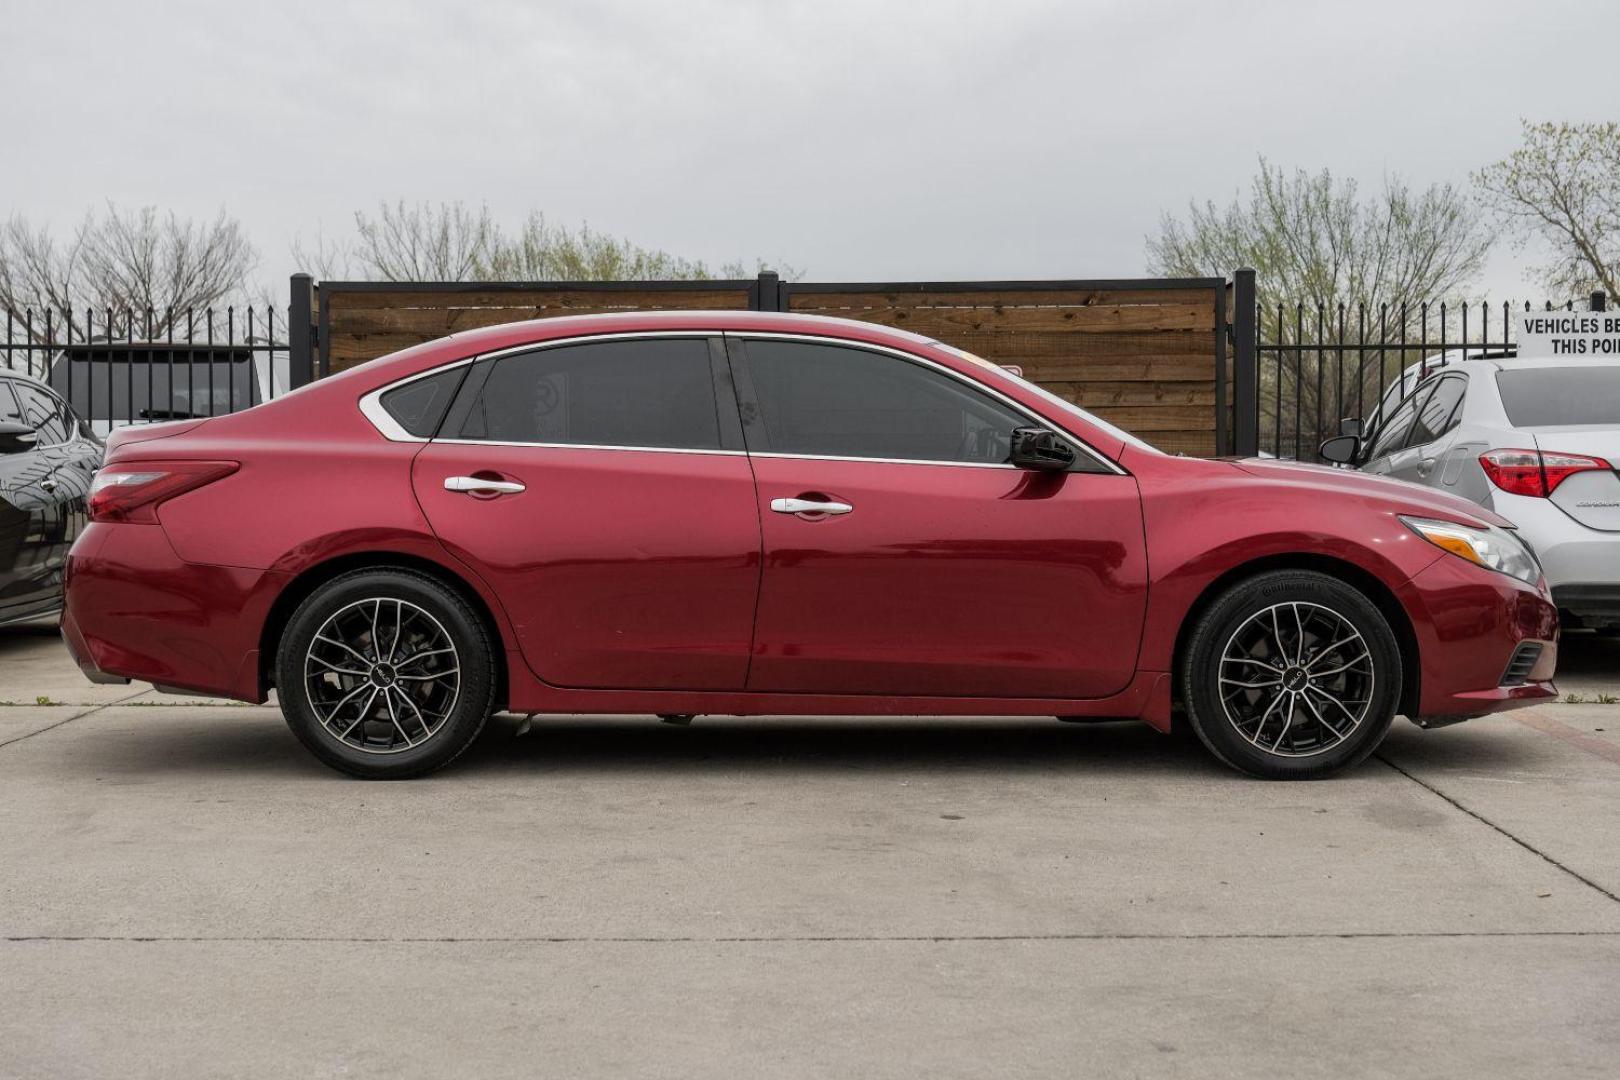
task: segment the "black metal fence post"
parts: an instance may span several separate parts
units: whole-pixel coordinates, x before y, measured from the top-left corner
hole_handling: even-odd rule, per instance
[[[295,273],[290,278],[291,295],[288,320],[289,354],[289,383],[292,390],[314,382],[315,339],[314,316],[314,286],[311,274]]]
[[[1256,272],[1249,268],[1239,268],[1233,274],[1233,314],[1231,323],[1233,347],[1233,416],[1231,452],[1241,456],[1256,456],[1259,452],[1259,407],[1260,403],[1257,354],[1257,337]]]
[[[1594,312],[1602,312],[1606,310],[1606,293],[1601,290],[1592,292],[1590,299],[1590,310]]]
[[[768,270],[760,270],[756,281],[750,288],[750,310],[775,312],[786,310],[785,299],[778,273]]]

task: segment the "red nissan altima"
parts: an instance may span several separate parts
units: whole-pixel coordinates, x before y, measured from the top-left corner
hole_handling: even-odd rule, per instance
[[[87,676],[262,702],[273,686],[292,731],[321,761],[362,778],[413,777],[449,763],[468,747],[496,708],[528,713],[1053,715],[1063,719],[1138,718],[1166,732],[1180,715],[1219,759],[1254,776],[1315,779],[1363,760],[1401,712],[1426,727],[1552,697],[1558,622],[1536,559],[1503,520],[1471,503],[1408,484],[1307,465],[1171,457],[1005,370],[935,341],[867,323],[773,313],[686,312],[559,318],[467,332],[366,364],[240,414],[134,428],[113,434],[69,563],[63,636]]]

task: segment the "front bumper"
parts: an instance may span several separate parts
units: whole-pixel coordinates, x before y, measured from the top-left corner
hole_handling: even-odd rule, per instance
[[[1557,664],[1558,610],[1546,593],[1503,575],[1470,564],[1455,556],[1445,556],[1417,575],[1400,590],[1400,598],[1411,618],[1420,662],[1418,698],[1414,709],[1409,702],[1407,712],[1422,727],[1528,705],[1557,697],[1553,679]],[[1539,643],[1540,652],[1528,669],[1509,669],[1521,644]]]

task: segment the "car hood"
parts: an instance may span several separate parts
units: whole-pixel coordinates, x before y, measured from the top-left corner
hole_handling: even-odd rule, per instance
[[[1473,502],[1423,486],[1395,479],[1329,466],[1264,459],[1238,459],[1229,461],[1232,466],[1255,477],[1314,489],[1326,494],[1350,495],[1385,504],[1394,512],[1436,518],[1474,526],[1492,525],[1502,527],[1512,527],[1510,522]]]

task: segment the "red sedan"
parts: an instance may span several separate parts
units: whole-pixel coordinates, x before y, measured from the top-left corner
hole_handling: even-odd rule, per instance
[[[408,777],[446,765],[469,746],[495,708],[528,713],[1053,715],[1063,719],[1138,718],[1165,732],[1182,717],[1225,763],[1266,778],[1319,778],[1365,759],[1400,712],[1426,726],[1551,698],[1558,624],[1537,561],[1503,521],[1476,505],[1421,487],[1309,465],[1171,457],[1005,370],[935,341],[865,323],[794,315],[688,312],[558,318],[464,333],[366,364],[240,414],[124,430],[113,435],[69,563],[63,636],[92,680],[146,679],[164,688],[263,702],[273,686],[294,735],[327,764],[360,777]]]

